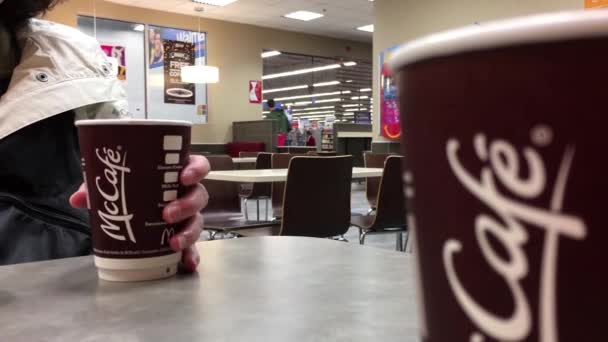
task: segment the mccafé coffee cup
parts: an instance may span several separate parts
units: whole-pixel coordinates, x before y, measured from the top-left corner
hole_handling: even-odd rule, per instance
[[[605,331],[608,275],[606,247],[608,236],[607,202],[604,197],[608,190],[608,141],[606,137],[608,122],[608,11],[591,11],[543,15],[479,25],[438,34],[406,44],[390,61],[399,84],[404,153],[406,158],[404,185],[410,213],[409,226],[414,234],[421,304],[421,333],[425,342],[558,341],[608,341]]]
[[[112,281],[140,281],[166,278],[175,274],[182,253],[175,253],[170,246],[170,238],[182,230],[180,225],[167,224],[162,217],[163,208],[182,195],[185,190],[179,182],[181,172],[188,162],[191,134],[191,123],[182,121],[126,120],[86,120],[77,122],[85,183],[88,191],[88,205],[95,263],[100,279]]]

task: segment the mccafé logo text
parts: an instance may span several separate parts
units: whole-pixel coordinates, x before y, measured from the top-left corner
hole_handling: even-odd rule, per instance
[[[443,244],[443,262],[449,284],[458,303],[479,331],[471,331],[470,342],[483,342],[487,336],[500,341],[521,341],[527,339],[535,327],[539,331],[539,342],[555,342],[559,340],[557,325],[558,305],[556,291],[560,239],[585,240],[587,229],[582,219],[562,211],[570,170],[573,165],[575,147],[567,147],[551,190],[551,201],[545,208],[532,205],[527,201],[539,198],[547,189],[549,175],[539,152],[531,146],[526,146],[520,151],[504,139],[488,142],[485,134],[479,134],[473,139],[475,154],[485,165],[478,176],[465,169],[458,156],[460,141],[450,138],[446,147],[447,156],[451,169],[464,188],[490,209],[490,213],[479,213],[472,223],[477,243],[468,245],[455,238],[449,239]],[[503,279],[508,292],[500,295],[508,295],[514,304],[512,314],[503,317],[493,312],[491,307],[484,307],[476,301],[475,294],[467,292],[467,279],[460,277],[454,261],[460,253],[475,248],[479,249],[488,265]],[[522,282],[531,271],[524,247],[528,241],[530,230],[540,229],[544,236],[538,297],[524,291]],[[544,126],[545,134],[532,134],[533,140],[538,146],[547,145],[551,142],[533,137],[551,137],[550,128]],[[498,242],[508,255],[505,259],[490,245],[490,238]],[[532,312],[530,298],[538,298],[537,311]],[[526,163],[527,177],[522,177],[521,162]],[[497,184],[508,190],[501,194]]]
[[[119,147],[114,150],[105,147],[101,149],[96,149],[96,154],[99,161],[104,164],[103,176],[96,177],[95,184],[97,190],[104,200],[103,206],[96,212],[102,221],[101,228],[104,233],[115,240],[124,241],[128,239],[135,244],[136,240],[131,225],[131,220],[134,214],[129,214],[127,210],[127,199],[125,193],[125,175],[132,171],[126,165],[126,161],[127,153],[122,154]]]

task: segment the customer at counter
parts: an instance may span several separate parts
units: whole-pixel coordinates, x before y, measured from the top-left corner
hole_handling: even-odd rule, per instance
[[[267,104],[268,108],[270,111],[266,118],[269,120],[274,120],[279,122],[279,134],[287,133],[291,130],[291,126],[289,121],[285,112],[281,107],[277,108],[276,103],[274,99],[268,99]]]
[[[72,28],[40,20],[32,19],[56,5],[61,0],[0,0],[0,253],[0,265],[88,255],[91,251],[90,231],[85,210],[87,193],[83,187],[78,142],[74,121],[83,118],[114,118],[128,115],[124,91],[97,41]],[[199,183],[209,171],[209,165],[205,157],[193,156],[181,176],[180,182],[193,190],[164,208],[163,217],[169,223],[184,224],[184,231],[171,239],[171,247],[176,251],[183,251],[182,263],[187,271],[195,271],[199,262],[198,253],[193,246],[201,234],[202,218],[199,212],[207,204],[208,194]]]

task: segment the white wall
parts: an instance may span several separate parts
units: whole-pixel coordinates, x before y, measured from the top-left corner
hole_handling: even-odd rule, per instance
[[[380,53],[390,47],[428,34],[453,28],[491,20],[546,12],[581,9],[584,7],[584,0],[441,0],[375,0],[374,63],[374,127],[374,141],[384,141],[379,132],[380,123],[379,110],[380,106],[378,78],[379,58]]]

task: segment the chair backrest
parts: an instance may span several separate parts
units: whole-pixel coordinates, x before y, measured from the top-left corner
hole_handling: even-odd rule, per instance
[[[308,154],[306,155],[317,156],[328,157],[337,156],[337,152],[328,152],[322,151],[324,152],[316,151],[310,151],[306,153]]]
[[[238,183],[221,181],[204,180],[201,182],[205,187],[209,194],[209,201],[208,205],[203,212],[241,212],[240,204],[239,189]],[[231,157],[227,155],[211,155],[206,157],[209,161],[212,171],[217,171],[234,170],[234,164]]]
[[[239,157],[242,158],[254,158],[258,157],[258,155],[262,152],[245,152],[241,151],[240,153],[239,151]]]
[[[280,235],[318,237],[322,238],[338,236],[346,233],[350,227],[351,205],[351,188],[353,160],[352,156],[343,156],[339,157],[297,157],[292,159],[289,168],[284,200],[282,224]]]
[[[380,153],[364,152],[364,163],[365,167],[370,168],[383,168],[385,164],[386,159],[393,154],[385,153]],[[380,178],[375,177],[373,178],[366,178],[366,196],[370,206],[375,207],[380,185]]]
[[[273,182],[271,188],[271,195],[272,199],[273,215],[276,217],[282,217],[283,201],[284,190],[285,186],[285,182]],[[299,155],[290,154],[272,154],[272,169],[288,169],[291,159]]]
[[[388,228],[394,228],[406,225],[406,216],[405,199],[403,191],[403,157],[394,155],[388,157],[384,166],[383,175],[381,179],[380,184],[377,201],[377,208],[374,226]]]
[[[272,189],[272,183],[253,183],[252,191],[250,197],[253,198],[267,197],[267,198],[271,197]],[[272,169],[272,159],[273,153],[258,153],[256,161],[256,169],[260,170],[263,169]]]

